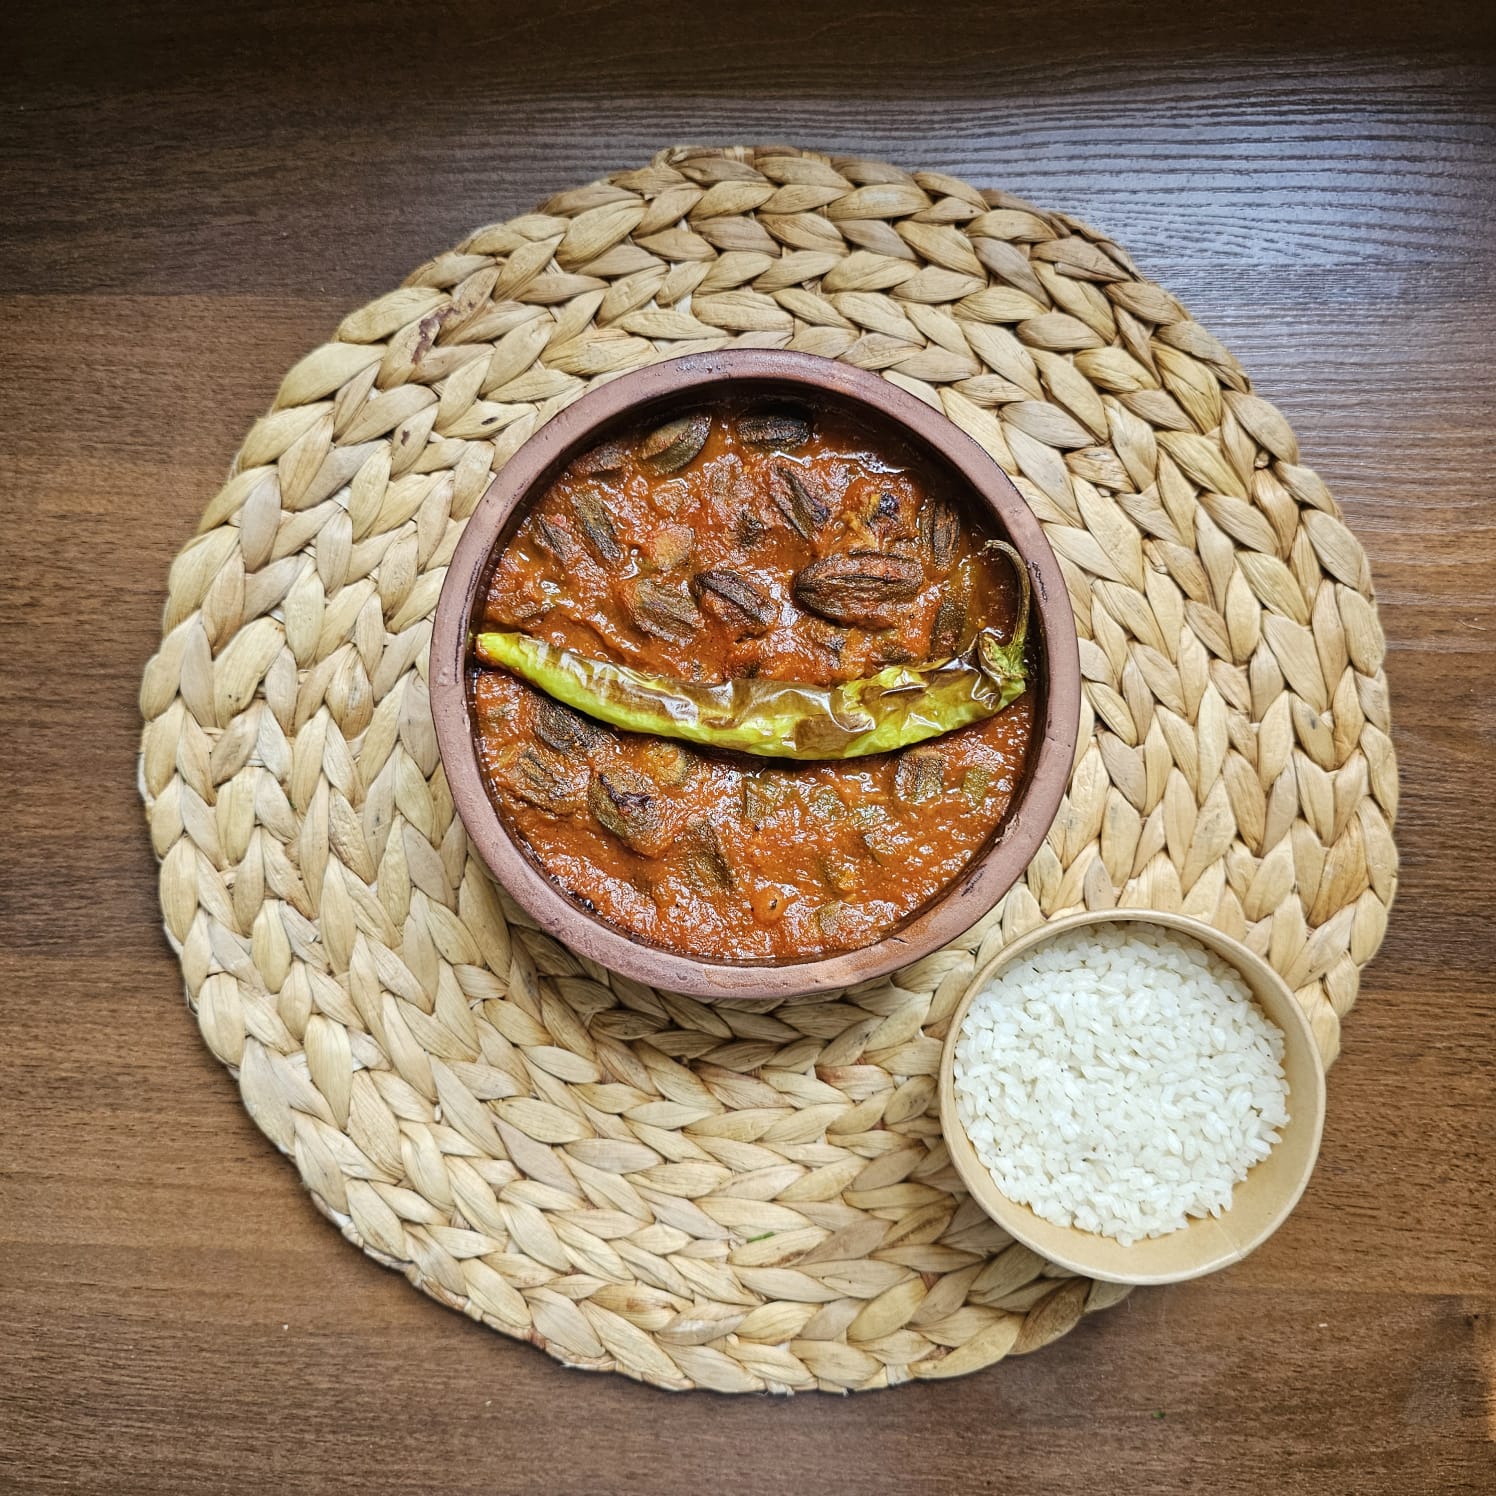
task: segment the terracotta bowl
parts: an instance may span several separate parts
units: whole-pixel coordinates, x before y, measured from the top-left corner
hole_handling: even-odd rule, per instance
[[[1038,523],[1013,485],[978,445],[927,404],[878,376],[830,359],[768,350],[732,350],[663,362],[602,384],[553,417],[508,461],[476,508],[455,551],[438,603],[430,656],[430,693],[440,752],[454,802],[473,844],[502,886],[537,922],[575,952],[634,979],[697,997],[765,999],[832,989],[888,973],[940,947],[976,922],[1016,881],[1040,846],[1063,797],[1073,759],[1079,718],[1079,669],[1073,616],[1062,574]],[[1026,774],[994,836],[961,877],[878,942],[849,952],[811,959],[731,964],[641,942],[591,914],[545,875],[497,813],[481,775],[465,679],[470,643],[492,562],[524,514],[568,462],[618,429],[710,399],[746,393],[759,397],[794,395],[816,408],[841,408],[872,430],[904,442],[955,479],[971,505],[986,511],[1026,561],[1034,587],[1030,636],[1037,639],[1039,711]]]
[[[1150,910],[1120,910],[1058,918],[1010,945],[975,974],[953,1015],[942,1055],[939,1092],[942,1129],[953,1163],[972,1196],[1007,1233],[1055,1264],[1091,1278],[1131,1284],[1161,1284],[1198,1277],[1237,1262],[1261,1244],[1282,1224],[1302,1195],[1318,1156],[1326,1104],[1324,1071],[1308,1019],[1287,985],[1267,962],[1240,942],[1193,918]],[[1112,1238],[1047,1221],[1001,1192],[964,1132],[954,1094],[954,1052],[961,1027],[973,998],[1001,972],[1056,935],[1079,928],[1119,922],[1139,922],[1188,935],[1217,954],[1240,973],[1263,1012],[1283,1032],[1289,1120],[1273,1150],[1235,1187],[1230,1207],[1219,1217],[1202,1217],[1169,1234],[1124,1245]]]

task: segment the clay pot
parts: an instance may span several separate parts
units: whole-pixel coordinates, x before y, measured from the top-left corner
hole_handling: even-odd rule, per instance
[[[600,385],[553,417],[504,465],[470,519],[451,562],[437,608],[430,657],[430,694],[440,752],[455,805],[475,849],[512,898],[571,950],[641,982],[707,999],[765,999],[837,988],[891,972],[946,944],[981,918],[1021,876],[1053,821],[1068,782],[1078,730],[1080,681],[1074,620],[1062,573],[1036,519],[999,466],[972,440],[932,407],[879,376],[835,360],[772,350],[729,350],[658,363]],[[1024,778],[989,843],[957,880],[878,942],[852,951],[814,958],[732,964],[643,943],[594,916],[548,878],[506,828],[481,777],[465,680],[470,639],[492,561],[530,505],[573,458],[618,431],[721,396],[794,397],[814,408],[849,410],[868,430],[885,432],[951,475],[976,509],[985,509],[1028,565],[1034,593],[1030,630],[1038,659],[1036,732]]]

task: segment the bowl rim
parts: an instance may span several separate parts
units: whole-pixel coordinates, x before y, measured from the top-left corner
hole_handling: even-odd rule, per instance
[[[1074,617],[1064,577],[1037,518],[999,466],[978,443],[926,402],[880,376],[836,360],[796,352],[756,349],[731,349],[662,361],[597,384],[551,418],[516,450],[487,486],[454,550],[435,611],[428,678],[437,745],[457,811],[476,851],[501,885],[540,925],[577,953],[627,977],[675,992],[706,998],[769,999],[831,990],[886,975],[945,945],[976,923],[1019,878],[1042,843],[1062,800],[1072,768],[1080,716],[1080,673]],[[512,517],[581,449],[621,423],[720,384],[722,394],[752,386],[858,406],[951,469],[1024,557],[1033,585],[1032,613],[1044,658],[1044,713],[1032,740],[1029,767],[995,837],[967,870],[897,929],[858,950],[773,964],[721,962],[645,943],[585,911],[547,878],[506,829],[481,777],[465,682],[468,637],[479,590]]]
[[[939,1122],[953,1165],[969,1193],[1006,1233],[1053,1264],[1092,1279],[1140,1286],[1161,1285],[1200,1277],[1241,1261],[1274,1234],[1297,1205],[1315,1168],[1323,1134],[1327,1102],[1325,1070],[1309,1019],[1281,975],[1263,957],[1230,934],[1190,915],[1128,906],[1104,911],[1081,911],[1054,918],[1008,944],[975,971],[952,1012],[942,1049],[938,1083]],[[1307,1097],[1291,1088],[1290,1121],[1274,1150],[1288,1142],[1288,1129],[1308,1128],[1303,1162],[1260,1228],[1242,1237],[1228,1230],[1210,1232],[1217,1245],[1184,1265],[1166,1270],[1121,1271],[1086,1255],[1091,1242],[1108,1257],[1166,1242],[1181,1243],[1194,1227],[1208,1228],[1230,1218],[1229,1208],[1220,1218],[1194,1218],[1181,1230],[1125,1246],[1115,1239],[1046,1221],[1003,1194],[976,1153],[961,1122],[954,1094],[954,1053],[961,1027],[973,999],[999,972],[1051,938],[1071,931],[1111,923],[1148,923],[1189,936],[1213,950],[1250,981],[1252,976],[1274,992],[1274,1009],[1265,1015],[1284,1032],[1286,1071],[1291,1048],[1308,1062],[1310,1081]],[[1055,1247],[1055,1233],[1076,1244],[1076,1250]],[[1265,1009],[1255,986],[1252,999]]]

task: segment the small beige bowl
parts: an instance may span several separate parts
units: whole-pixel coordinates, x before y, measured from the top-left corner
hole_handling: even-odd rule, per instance
[[[1085,913],[1057,919],[1013,943],[977,972],[953,1014],[943,1051],[940,1075],[940,1114],[945,1140],[958,1173],[977,1202],[1010,1235],[1055,1264],[1091,1278],[1138,1285],[1176,1282],[1210,1273],[1245,1258],[1277,1229],[1298,1202],[1313,1170],[1320,1145],[1326,1102],[1324,1071],[1308,1021],[1288,987],[1267,962],[1238,941],[1193,918],[1147,910],[1118,910],[1095,914]],[[1272,1152],[1236,1187],[1229,1209],[1217,1218],[1201,1218],[1170,1234],[1125,1245],[1105,1236],[1049,1222],[1002,1194],[976,1153],[960,1121],[954,1091],[954,1051],[971,1000],[1003,969],[1052,937],[1078,928],[1124,922],[1144,923],[1189,936],[1216,953],[1241,974],[1264,1013],[1283,1032],[1289,1120]]]

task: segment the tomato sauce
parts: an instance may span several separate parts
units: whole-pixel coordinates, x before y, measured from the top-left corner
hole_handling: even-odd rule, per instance
[[[497,558],[488,585],[481,626],[522,630],[550,643],[661,675],[703,681],[760,676],[830,685],[958,652],[981,625],[1008,635],[1018,614],[1018,584],[1005,557],[982,549],[990,533],[913,454],[845,419],[796,406],[715,405],[659,428],[649,426],[576,459],[531,508]],[[469,680],[484,778],[504,820],[542,870],[581,905],[636,938],[706,959],[740,962],[813,957],[865,946],[889,932],[957,878],[997,829],[1024,770],[1033,723],[1032,690],[996,716],[898,752],[840,761],[792,762],[725,753],[607,727],[559,705],[503,670],[473,668]]]

